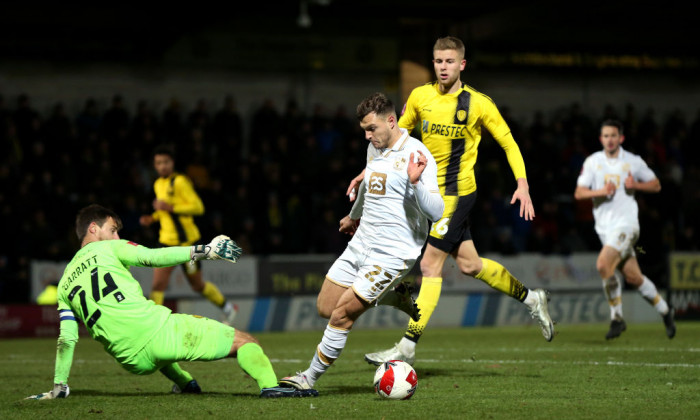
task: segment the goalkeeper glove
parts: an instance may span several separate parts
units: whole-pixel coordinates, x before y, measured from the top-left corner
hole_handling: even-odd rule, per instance
[[[30,396],[24,399],[29,399],[40,400],[60,398],[65,398],[69,396],[70,392],[69,386],[66,384],[54,384],[54,389],[48,392]]]
[[[223,235],[219,235],[212,240],[208,245],[193,245],[191,253],[192,256],[191,261],[192,263],[202,259],[207,259],[211,260],[222,259],[229,262],[235,263],[242,254],[242,249],[232,240],[227,236]]]

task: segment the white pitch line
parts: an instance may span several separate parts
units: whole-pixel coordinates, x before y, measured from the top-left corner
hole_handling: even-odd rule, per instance
[[[559,361],[537,360],[488,360],[476,359],[478,360],[466,359],[457,360],[449,359],[417,359],[416,363],[435,363],[458,362],[472,364],[540,364],[563,365],[567,364],[580,365],[603,366],[643,367],[651,367],[696,368],[700,368],[700,364],[676,363],[657,363],[635,362],[626,362],[606,361],[602,362],[594,361]],[[269,359],[274,363],[300,363],[305,361],[298,359]]]

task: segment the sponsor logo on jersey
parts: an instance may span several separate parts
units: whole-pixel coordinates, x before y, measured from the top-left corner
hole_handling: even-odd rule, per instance
[[[380,195],[385,195],[386,185],[386,181],[387,175],[382,173],[373,172],[370,176],[370,180],[368,192],[373,194]]]
[[[432,124],[427,120],[423,120],[422,127],[422,132],[428,134],[434,134],[452,138],[465,138],[467,133],[466,132],[466,125],[460,124],[461,125],[451,124]]]

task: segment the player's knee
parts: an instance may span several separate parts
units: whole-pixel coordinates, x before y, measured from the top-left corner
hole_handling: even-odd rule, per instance
[[[474,277],[482,271],[483,264],[479,258],[473,259],[460,258],[458,262],[458,266],[461,272],[466,275]]]
[[[643,276],[639,273],[625,273],[625,281],[629,284],[633,286],[638,287],[643,283]]]
[[[330,316],[329,320],[329,324],[338,328],[350,329],[354,323],[354,317],[348,313],[345,307],[341,307],[333,310],[332,314]]]
[[[252,343],[259,344],[258,340],[255,337],[248,333],[243,331],[237,330],[236,330],[234,339],[237,345],[237,347],[239,347],[245,344]]]
[[[603,259],[599,258],[596,263],[596,268],[601,278],[605,279],[609,278],[614,275],[614,267],[611,267],[611,266],[608,262]]]
[[[426,277],[441,277],[443,263],[429,259],[424,257],[420,262],[420,266],[421,274]]]
[[[329,319],[332,313],[333,308],[330,308],[326,306],[319,302],[317,302],[317,309],[318,313],[322,318]]]

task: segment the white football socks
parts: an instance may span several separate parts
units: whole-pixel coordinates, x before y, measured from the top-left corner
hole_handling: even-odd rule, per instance
[[[320,344],[319,344],[309,367],[304,373],[312,386],[315,382],[330,366],[339,356],[346,344],[348,335],[351,330],[341,329],[328,324]]]
[[[665,315],[669,310],[667,302],[660,296],[653,282],[649,280],[645,275],[644,275],[642,284],[637,288],[640,293],[660,314]]]
[[[616,274],[607,279],[603,279],[603,285],[604,291],[609,303],[611,312],[611,320],[622,319],[623,316],[622,311],[622,279]]]
[[[398,347],[402,354],[406,356],[414,356],[417,343],[404,337],[403,337],[398,344]]]

